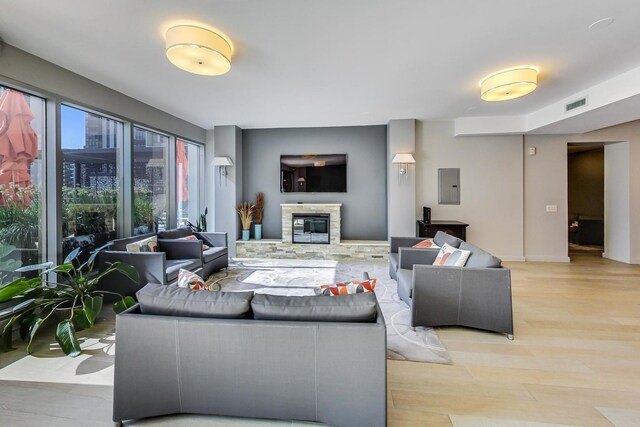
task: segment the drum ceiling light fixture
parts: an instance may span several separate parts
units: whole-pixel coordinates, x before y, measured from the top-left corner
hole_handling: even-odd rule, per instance
[[[178,25],[168,29],[166,33],[166,54],[169,61],[182,70],[196,74],[210,76],[226,74],[231,68],[231,47],[228,41],[217,33],[207,29],[191,25]]]
[[[481,99],[485,101],[502,101],[517,98],[528,94],[534,91],[537,87],[537,78],[539,71],[538,67],[530,66],[518,66],[493,73],[485,77],[480,81],[481,95]]]

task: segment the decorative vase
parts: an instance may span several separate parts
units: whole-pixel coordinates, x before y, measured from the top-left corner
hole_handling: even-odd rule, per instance
[[[261,240],[262,238],[262,224],[255,224],[254,234],[255,240]]]
[[[242,240],[248,241],[250,236],[250,230],[242,230]]]

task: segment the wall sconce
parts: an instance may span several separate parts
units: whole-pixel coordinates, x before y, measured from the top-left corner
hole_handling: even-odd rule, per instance
[[[220,182],[222,182],[222,178],[225,177],[225,187],[227,182],[227,173],[228,175],[227,168],[229,166],[233,166],[233,162],[230,157],[226,156],[220,157],[214,157],[212,164],[214,167],[218,167],[218,171],[220,178]]]
[[[398,174],[399,172],[399,183],[405,183],[407,180],[408,172],[408,168],[409,164],[415,164],[416,162],[412,154],[410,153],[399,153],[394,156],[391,163],[399,165]]]

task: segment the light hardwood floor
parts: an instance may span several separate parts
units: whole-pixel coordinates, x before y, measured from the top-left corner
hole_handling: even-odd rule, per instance
[[[395,426],[438,425],[524,425],[540,423],[597,426],[640,426],[640,266],[633,266],[602,259],[599,254],[572,254],[572,263],[506,263],[512,270],[515,341],[509,341],[501,335],[454,327],[437,329],[438,334],[454,361],[452,366],[389,361],[389,424]]]
[[[453,358],[453,365],[388,361],[388,405],[390,426],[545,426],[552,425],[619,426],[640,426],[640,268],[578,253],[571,264],[537,263],[507,263],[512,270],[515,329],[515,341],[509,341],[503,335],[455,327],[438,329],[438,334]],[[49,342],[40,342],[36,350],[42,363],[59,364],[55,369],[85,373],[89,385],[34,381],[52,366],[38,373],[34,365],[26,365],[16,379],[0,381],[0,426],[108,426],[110,422],[112,388],[108,384],[110,369],[113,320],[106,319],[100,326],[104,334],[95,344],[87,359],[74,361],[49,356]],[[182,417],[151,420],[137,425],[290,426],[298,423],[238,420],[206,417]],[[0,369],[19,361],[24,355],[21,351],[0,355]]]

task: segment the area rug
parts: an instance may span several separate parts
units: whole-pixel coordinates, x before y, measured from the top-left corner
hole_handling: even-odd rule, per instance
[[[364,272],[377,279],[375,292],[387,326],[387,355],[388,359],[448,364],[452,363],[451,358],[432,328],[410,326],[410,309],[398,296],[396,282],[388,277],[388,263],[345,262],[341,261],[317,260],[244,259],[237,258],[231,261],[228,269],[213,274],[207,280],[210,289],[226,291],[253,291],[257,293],[300,296],[315,294],[313,289],[323,284],[330,284],[353,280],[360,280]]]

